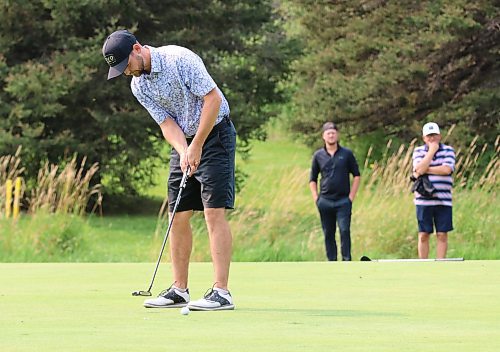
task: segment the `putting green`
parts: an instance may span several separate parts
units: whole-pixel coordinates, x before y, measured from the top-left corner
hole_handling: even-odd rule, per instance
[[[413,351],[500,351],[500,261],[467,261],[463,262],[388,263],[364,262],[232,263],[231,289],[237,310],[220,312],[192,312],[187,316],[181,315],[179,309],[144,309],[141,298],[131,296],[132,291],[147,288],[155,264],[0,264],[0,351],[233,351]],[[197,299],[211,286],[212,268],[210,263],[193,263],[191,267],[190,287],[192,298]],[[156,279],[154,294],[170,284],[170,264],[163,264]]]

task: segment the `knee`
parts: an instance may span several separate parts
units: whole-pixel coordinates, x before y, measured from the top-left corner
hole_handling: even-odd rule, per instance
[[[189,223],[189,221],[192,215],[192,211],[186,211],[184,212],[180,212],[176,213],[172,224],[175,227],[179,226],[183,226]],[[173,214],[171,213],[169,213],[169,219],[171,219]]]
[[[205,208],[204,213],[205,219],[208,227],[214,227],[218,224],[224,221],[225,221],[225,209],[223,208]]]
[[[429,241],[430,236],[431,235],[427,234],[420,233],[419,236],[419,241],[422,243],[428,243]]]
[[[447,234],[445,233],[437,233],[437,241],[438,241],[442,243],[447,243]]]
[[[339,218],[338,221],[339,231],[342,233],[346,232],[350,232],[350,219],[344,218]]]

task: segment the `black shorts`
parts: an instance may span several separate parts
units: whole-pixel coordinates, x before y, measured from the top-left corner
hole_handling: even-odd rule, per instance
[[[203,146],[200,164],[193,176],[189,177],[187,182],[186,187],[183,191],[177,211],[181,212],[189,210],[202,210],[205,208],[220,208],[233,209],[235,196],[235,164],[236,132],[234,126],[229,118],[225,118],[212,129]],[[183,173],[180,167],[180,157],[177,151],[172,147],[170,163],[170,173],[168,183],[168,193],[169,209],[171,213],[174,207]],[[189,145],[193,139],[188,138],[187,141]]]

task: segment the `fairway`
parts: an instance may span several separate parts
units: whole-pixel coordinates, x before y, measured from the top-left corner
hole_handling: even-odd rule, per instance
[[[155,310],[142,308],[143,298],[131,297],[131,291],[148,288],[154,264],[0,264],[0,351],[307,351],[500,351],[500,287],[499,283],[500,261],[467,261],[461,262],[390,263],[360,262],[233,263],[230,279],[236,310],[221,312],[193,312],[183,317],[178,309]],[[212,268],[210,263],[192,263],[190,285],[192,299],[197,299],[211,286]],[[153,291],[154,295],[170,284],[170,264],[162,264]]]

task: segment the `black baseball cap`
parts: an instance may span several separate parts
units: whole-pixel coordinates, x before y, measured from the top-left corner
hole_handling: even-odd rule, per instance
[[[110,67],[108,74],[108,80],[116,77],[122,74],[128,65],[128,58],[133,49],[133,46],[137,41],[136,37],[131,33],[126,30],[117,30],[107,37],[102,49],[103,56]]]
[[[331,129],[338,130],[338,129],[335,123],[331,122],[326,122],[322,127],[322,132],[324,132]]]

